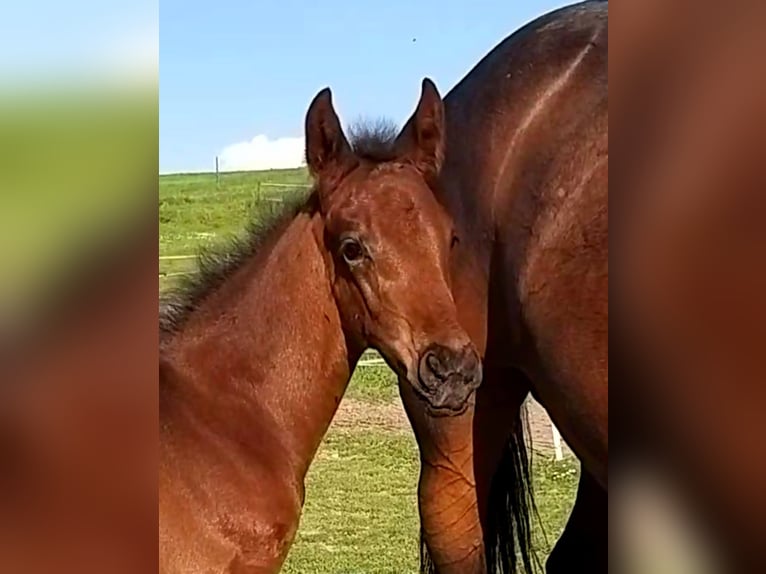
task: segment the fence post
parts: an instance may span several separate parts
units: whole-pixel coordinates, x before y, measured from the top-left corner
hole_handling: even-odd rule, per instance
[[[562,440],[559,432],[555,425],[551,421],[551,429],[552,433],[555,456],[555,461],[561,461],[563,458]]]
[[[215,158],[215,166],[216,184],[216,188],[219,189],[219,158],[217,155]]]

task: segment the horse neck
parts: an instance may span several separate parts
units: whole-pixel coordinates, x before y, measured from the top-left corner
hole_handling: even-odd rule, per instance
[[[358,355],[347,348],[324,257],[317,240],[318,218],[300,213],[283,231],[269,252],[258,261],[247,262],[198,308],[163,351],[163,360],[172,366],[173,377],[183,381],[172,385],[171,399],[163,399],[163,418],[172,417],[172,413],[186,412],[184,419],[207,425],[216,436],[224,435],[240,444],[275,442],[280,452],[271,454],[290,461],[299,478],[303,476],[334,414]],[[164,406],[169,402],[183,407]]]

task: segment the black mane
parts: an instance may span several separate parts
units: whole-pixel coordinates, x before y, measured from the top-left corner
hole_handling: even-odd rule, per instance
[[[397,124],[385,119],[379,119],[370,121],[360,121],[349,127],[350,143],[353,151],[359,158],[377,163],[392,161],[397,158],[396,140],[399,130]]]
[[[273,239],[279,235],[298,213],[313,210],[315,193],[311,192],[308,198],[303,194],[286,201],[282,209],[270,214],[252,218],[242,236],[214,246],[206,246],[200,249],[197,256],[197,272],[181,277],[177,284],[160,298],[160,334],[169,334],[177,331],[181,328],[191,312],[246,262],[273,243]]]

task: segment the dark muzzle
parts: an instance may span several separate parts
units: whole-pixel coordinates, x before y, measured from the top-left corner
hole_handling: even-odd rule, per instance
[[[481,382],[482,376],[481,362],[473,345],[467,345],[457,350],[441,345],[435,344],[430,346],[420,355],[418,370],[419,385],[418,392],[426,400],[433,411],[440,414],[458,414],[464,411],[470,398]]]

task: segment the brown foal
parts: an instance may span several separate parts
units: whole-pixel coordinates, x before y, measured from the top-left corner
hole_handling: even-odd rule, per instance
[[[442,163],[442,103],[433,85],[425,82],[418,107],[407,127],[394,137],[368,130],[347,141],[326,88],[311,103],[306,120],[306,157],[316,185],[307,202],[263,232],[253,231],[224,256],[203,258],[201,275],[173,295],[163,306],[160,329],[160,572],[278,572],[297,530],[304,494],[304,476],[335,412],[358,358],[367,346],[378,349],[391,367],[428,401],[432,413],[461,413],[481,380],[480,359],[466,332],[459,326],[451,293],[448,260],[456,239],[451,221],[433,191]]]

